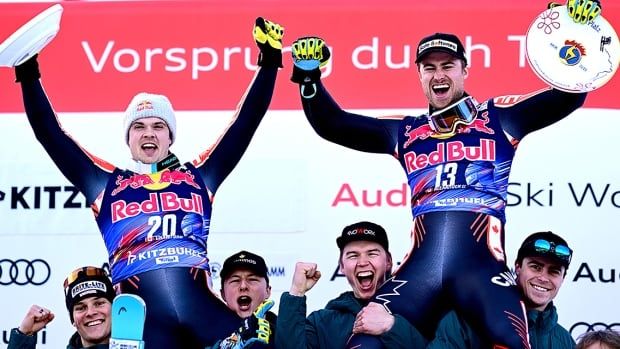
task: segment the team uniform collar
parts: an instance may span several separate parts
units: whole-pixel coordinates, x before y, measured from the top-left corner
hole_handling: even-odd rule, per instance
[[[174,169],[180,167],[181,164],[176,155],[170,152],[167,157],[156,163],[148,164],[142,162],[137,160],[131,159],[128,165],[128,169],[134,172],[142,174],[147,174],[156,173],[161,171],[165,169]]]

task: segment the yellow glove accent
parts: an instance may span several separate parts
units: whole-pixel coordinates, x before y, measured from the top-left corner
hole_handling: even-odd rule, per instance
[[[303,61],[315,61],[318,63],[318,67],[322,67],[326,65],[330,57],[329,50],[325,46],[325,42],[323,39],[316,37],[305,37],[297,40],[291,45],[293,57],[296,63]]]
[[[575,22],[584,24],[589,22],[595,19],[600,14],[602,9],[598,1],[590,0],[567,0],[567,6],[569,15]]]
[[[257,20],[253,30],[253,35],[256,42],[260,44],[264,44],[266,43],[270,46],[275,49],[282,50],[282,39],[284,31],[283,27],[276,23],[259,17]]]
[[[271,327],[269,322],[265,318],[268,311],[274,306],[275,302],[270,299],[266,299],[261,303],[253,313],[257,317],[258,323],[257,338],[265,343],[269,343],[269,339],[272,333]]]

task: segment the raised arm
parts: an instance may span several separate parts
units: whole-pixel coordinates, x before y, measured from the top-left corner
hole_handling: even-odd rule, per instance
[[[564,118],[583,105],[586,97],[586,93],[569,93],[550,88],[546,88],[527,95],[513,96],[504,96],[494,98],[493,107],[497,109],[502,127],[513,139],[520,140],[528,134],[535,131],[550,125]]]
[[[28,120],[37,138],[56,165],[66,178],[86,196],[87,201],[90,205],[105,187],[109,175],[115,167],[90,154],[69,136],[62,128],[39,80],[40,74],[36,55],[15,69],[16,81],[21,83],[22,92],[24,105]]]
[[[282,294],[280,300],[275,343],[277,348],[290,349],[320,348],[320,336],[319,331],[312,321],[306,319],[306,292],[310,290],[321,277],[321,273],[317,268],[317,263],[297,262],[296,264],[290,291]]]
[[[281,40],[283,33],[283,28],[277,24],[258,17],[254,29],[254,37],[260,50],[258,63],[259,67],[248,89],[244,95],[234,116],[228,127],[211,148],[202,153],[194,163],[199,170],[209,190],[214,193],[237,164],[246,150],[255,132],[267,111],[272,97],[278,69],[282,66],[281,50],[282,46]]]
[[[504,96],[495,98],[492,105],[498,112],[501,124],[505,132],[517,142],[530,133],[550,125],[564,118],[583,105],[587,93],[570,93],[549,87],[544,89],[520,96]],[[576,23],[580,23],[583,30],[591,30],[589,23],[601,14],[601,5],[599,0],[587,0],[581,1],[567,0],[566,7],[568,14]],[[560,4],[554,2],[549,2],[549,9]]]
[[[9,341],[7,349],[33,349],[36,347],[37,339],[37,333],[53,320],[55,317],[54,313],[48,309],[37,305],[32,305],[18,327],[11,330]]]
[[[304,37],[295,41],[292,46],[294,64],[292,81],[300,84],[300,92],[303,108],[308,120],[318,135],[327,140],[349,148],[367,152],[391,154],[395,154],[398,137],[397,133],[399,124],[403,116],[397,116],[382,118],[375,118],[346,112],[334,101],[320,81],[321,72],[320,67],[326,65],[331,55],[328,48],[322,39],[314,37]]]

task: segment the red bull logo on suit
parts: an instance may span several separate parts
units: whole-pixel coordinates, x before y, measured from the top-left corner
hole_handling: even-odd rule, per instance
[[[438,143],[436,149],[428,154],[417,154],[413,151],[407,152],[404,156],[407,173],[409,174],[415,171],[434,165],[447,162],[453,162],[462,160],[477,161],[495,161],[496,156],[495,147],[495,141],[488,139],[481,139],[479,145],[473,146],[465,146],[461,141],[454,141],[442,143]]]

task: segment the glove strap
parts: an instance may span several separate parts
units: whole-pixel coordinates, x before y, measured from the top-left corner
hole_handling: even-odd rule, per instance
[[[301,97],[305,99],[309,99],[313,98],[316,94],[317,92],[317,88],[316,83],[312,83],[310,84],[302,84],[300,90]]]
[[[299,84],[312,83],[319,81],[321,76],[321,72],[319,68],[314,69],[309,71],[308,70],[304,70],[294,65],[291,80],[292,81]]]
[[[15,82],[25,82],[34,81],[38,80],[41,76],[40,74],[39,67],[37,59],[38,54],[36,54],[25,62],[20,65],[15,67],[15,72],[16,78]]]

